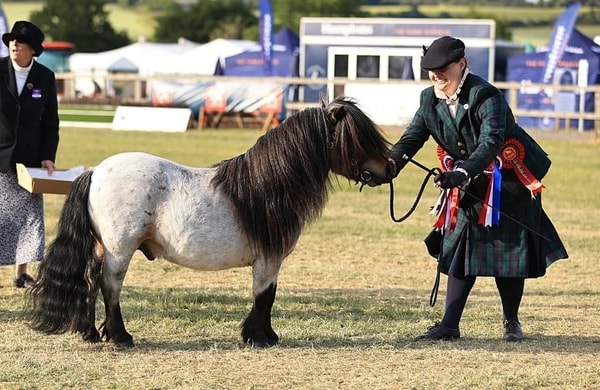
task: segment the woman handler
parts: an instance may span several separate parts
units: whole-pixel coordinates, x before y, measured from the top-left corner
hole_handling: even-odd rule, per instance
[[[2,41],[9,49],[9,56],[0,58],[0,265],[16,265],[14,285],[18,288],[33,287],[34,279],[26,272],[28,263],[42,260],[45,242],[45,234],[43,200],[42,194],[31,194],[19,186],[15,169],[16,163],[21,163],[28,167],[39,167],[47,169],[50,175],[54,170],[54,163],[59,141],[59,122],[55,76],[53,72],[35,60],[43,51],[44,34],[37,26],[28,21],[16,21],[11,31],[2,35]]]
[[[459,323],[469,294],[478,276],[493,276],[502,301],[504,333],[504,341],[522,341],[523,337],[518,315],[526,278],[541,277],[555,260],[569,257],[553,225],[542,208],[541,197],[543,186],[540,181],[548,171],[551,162],[539,145],[517,124],[502,92],[485,80],[469,71],[463,41],[449,36],[436,39],[424,52],[420,66],[428,72],[432,85],[421,93],[419,107],[412,121],[391,151],[398,173],[431,136],[437,143],[442,172],[433,180],[442,191],[435,209],[439,215],[435,227],[442,237],[440,248],[434,248],[440,272],[448,275],[444,316],[441,321],[437,322],[416,339],[444,340],[460,338]]]

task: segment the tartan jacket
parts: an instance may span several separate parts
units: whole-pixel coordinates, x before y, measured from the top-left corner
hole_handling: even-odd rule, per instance
[[[6,172],[13,169],[16,162],[20,162],[27,166],[40,167],[43,160],[55,161],[59,139],[59,127],[58,108],[55,75],[51,70],[34,60],[22,92],[18,96],[14,70],[9,57],[0,58],[0,172]]]
[[[421,92],[419,109],[398,142],[392,148],[392,157],[400,168],[407,164],[402,155],[413,157],[431,136],[455,161],[462,160],[461,166],[473,180],[466,190],[471,196],[461,196],[455,228],[445,231],[437,258],[440,271],[446,274],[512,277],[538,277],[545,274],[546,268],[556,260],[568,257],[566,250],[552,223],[543,210],[540,193],[533,199],[531,193],[518,178],[513,169],[502,169],[500,208],[505,214],[519,220],[522,224],[518,224],[509,218],[500,216],[500,225],[485,227],[478,223],[482,202],[489,180],[489,175],[481,174],[501,152],[503,146],[509,138],[518,140],[523,146],[524,156],[523,163],[537,180],[542,180],[552,163],[544,150],[517,124],[502,91],[476,75],[468,74],[460,92],[456,118],[452,117],[445,100],[437,99],[432,85]],[[549,240],[542,240],[542,236]]]
[[[433,86],[426,88],[420,95],[420,107],[400,139],[392,148],[392,156],[400,168],[407,163],[401,158],[405,154],[412,158],[431,136],[445,150],[456,160],[463,160],[461,167],[466,170],[472,179],[491,164],[502,148],[505,139],[515,138],[523,144],[525,152],[524,163],[537,179],[542,180],[552,163],[544,151],[516,122],[504,95],[501,91],[477,75],[469,74],[466,79],[459,94],[459,101],[456,118],[452,117],[445,101],[438,99],[435,95]]]

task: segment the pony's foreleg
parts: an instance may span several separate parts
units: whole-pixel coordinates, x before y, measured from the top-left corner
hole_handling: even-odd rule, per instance
[[[242,337],[244,341],[252,346],[265,348],[278,344],[279,337],[272,328],[271,321],[271,312],[275,300],[277,287],[277,278],[280,266],[280,262],[275,265],[268,265],[263,262],[256,262],[253,267],[253,290],[254,300],[252,308],[249,314],[243,323],[242,328]]]
[[[106,318],[100,328],[106,341],[111,341],[119,347],[131,348],[135,346],[131,335],[126,331],[121,311],[119,300],[124,278],[130,261],[116,262],[111,257],[111,260],[105,259],[101,285],[101,289],[104,300]]]

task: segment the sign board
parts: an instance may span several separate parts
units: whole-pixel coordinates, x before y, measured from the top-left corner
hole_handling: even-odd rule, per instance
[[[470,70],[488,80],[493,82],[495,58],[495,21],[482,19],[435,19],[306,17],[301,19],[299,68],[300,76],[308,78],[347,79],[353,81],[342,88],[330,83],[326,85],[320,83],[304,86],[300,91],[300,100],[306,102],[317,102],[326,95],[329,99],[343,94],[355,98],[364,106],[372,107],[372,111],[365,110],[379,125],[401,125],[410,110],[418,106],[419,94],[424,85],[415,88],[398,85],[386,85],[387,81],[394,79],[411,80],[428,80],[427,73],[420,70],[421,47],[430,45],[432,41],[441,36],[450,35],[464,40]],[[399,72],[405,66],[411,67],[412,72]],[[392,111],[403,109],[403,113],[396,115]]]
[[[192,112],[190,108],[154,107],[130,106],[118,106],[113,117],[112,130],[117,130],[175,132],[184,132],[190,127],[192,119]]]

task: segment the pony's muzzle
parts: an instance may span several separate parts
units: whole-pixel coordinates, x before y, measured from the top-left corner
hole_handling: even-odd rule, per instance
[[[385,170],[381,169],[382,170],[375,169],[373,170],[365,169],[360,173],[359,178],[361,183],[368,185],[372,187],[382,185],[382,184],[391,182],[395,176],[396,172],[396,168],[395,161],[390,158],[385,166]],[[379,168],[384,168],[382,167],[376,167]]]
[[[359,180],[362,185],[362,186],[367,185],[371,187],[379,186],[385,182],[388,182],[386,178],[378,176],[377,174],[373,174],[373,173],[367,170],[363,170],[360,174],[359,176]]]
[[[371,172],[367,170],[365,170],[361,172],[360,176],[360,180],[364,183],[368,183],[372,180],[373,176]]]

